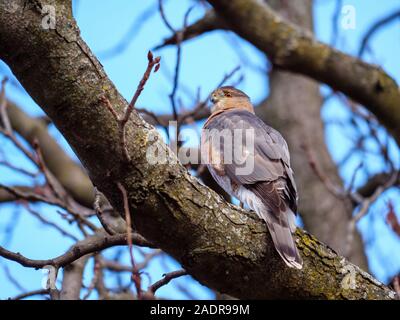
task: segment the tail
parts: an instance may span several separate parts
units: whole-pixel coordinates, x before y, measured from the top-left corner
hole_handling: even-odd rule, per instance
[[[299,253],[294,240],[292,233],[296,231],[295,219],[295,215],[288,207],[285,212],[281,212],[277,214],[271,213],[269,209],[264,206],[261,211],[260,215],[266,222],[270,233],[277,251],[286,264],[291,268],[302,269],[303,263],[302,259]]]

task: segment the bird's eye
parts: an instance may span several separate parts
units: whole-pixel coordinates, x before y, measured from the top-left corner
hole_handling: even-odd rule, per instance
[[[231,94],[227,92],[226,92],[223,94],[227,97],[231,97]]]

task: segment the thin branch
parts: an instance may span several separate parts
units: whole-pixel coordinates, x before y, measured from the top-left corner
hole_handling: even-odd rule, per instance
[[[370,197],[375,191],[378,187],[385,184],[385,182],[389,180],[391,176],[393,176],[394,172],[388,173],[379,173],[369,178],[367,182],[362,186],[357,189],[357,193],[364,197]],[[394,185],[398,186],[399,188],[400,184],[400,177],[398,177],[397,180]]]
[[[177,49],[176,58],[175,70],[174,75],[172,91],[169,96],[171,103],[174,121],[178,121],[178,115],[176,103],[176,93],[178,88],[179,82],[179,78],[181,62],[182,48],[181,44],[183,39],[183,35],[187,27],[189,15],[193,8],[193,7],[189,8],[185,14],[184,19],[184,24],[182,30],[176,31],[169,22],[164,12],[163,5],[163,1],[159,0],[159,9],[162,19],[169,30],[174,34],[176,34],[176,45]],[[180,126],[179,122],[178,122],[176,132],[179,137]]]
[[[61,234],[62,235],[73,240],[74,241],[79,241],[79,239],[77,237],[65,230],[54,222],[50,221],[44,217],[39,213],[31,208],[27,202],[24,202],[23,205],[27,211],[37,218],[40,221],[44,224],[49,226],[60,232]]]
[[[373,35],[383,27],[390,23],[396,19],[400,18],[400,10],[391,13],[387,16],[381,18],[373,24],[365,34],[362,39],[360,47],[358,53],[358,57],[361,57],[365,51],[367,49],[369,40],[371,39]]]
[[[0,129],[0,133],[1,133],[11,141],[15,146],[18,149],[37,167],[38,165],[35,156],[26,148],[22,145],[22,144],[15,136],[12,132],[9,132],[1,128]]]
[[[133,273],[134,269],[130,266],[121,264],[116,261],[110,260],[102,260],[102,266],[107,269],[112,271],[121,272],[128,272]],[[148,266],[148,264],[152,261],[154,257],[158,256],[164,252],[162,250],[157,249],[152,252],[148,254],[145,255],[143,260],[136,264],[136,269],[141,270]]]
[[[151,72],[154,67],[154,72],[157,72],[160,66],[160,57],[153,58],[153,55],[151,51],[149,51],[147,56],[148,60],[148,64],[145,72],[142,77],[140,81],[133,97],[127,108],[124,113],[121,117],[118,115],[108,98],[104,96],[100,97],[100,101],[103,102],[114,117],[118,125],[119,133],[119,141],[122,152],[126,161],[129,162],[131,158],[128,151],[126,141],[126,132],[125,128],[131,114],[135,106],[136,102],[144,88],[145,85],[150,76]]]
[[[18,290],[22,292],[26,291],[26,290],[20,282],[15,278],[6,264],[5,265],[4,263],[3,268],[5,275],[8,279]]]
[[[9,298],[9,300],[20,300],[37,295],[46,295],[50,294],[50,290],[48,289],[37,289],[39,290],[35,290],[23,293],[16,296],[12,298]]]
[[[210,110],[206,107],[211,95],[211,91],[206,98],[202,101],[198,100],[195,106],[192,110],[181,113],[178,117],[178,122],[180,125],[193,123],[193,122],[205,119],[210,115]],[[135,109],[141,113],[145,116],[145,120],[150,123],[154,125],[159,125],[164,127],[168,126],[169,122],[174,120],[174,115],[166,114],[168,115],[156,115],[153,113],[144,109]],[[229,80],[240,70],[240,66],[236,66],[233,70],[226,74],[224,76],[221,80],[215,87],[215,89],[225,84]]]
[[[81,257],[90,254],[112,247],[122,245],[126,245],[127,241],[127,234],[119,234],[111,236],[101,234],[97,234],[88,237],[76,243],[65,253],[53,259],[41,260],[35,260],[27,258],[19,253],[10,251],[0,246],[0,256],[4,258],[18,263],[25,267],[39,269],[49,265],[59,268],[63,267],[75,261]],[[153,248],[154,246],[137,233],[131,235],[132,242],[136,245]]]
[[[128,198],[127,192],[124,186],[118,181],[117,186],[121,193],[123,198],[123,202],[125,215],[126,226],[127,242],[129,250],[130,260],[133,270],[132,275],[132,279],[136,288],[138,297],[140,300],[142,291],[141,288],[141,280],[140,273],[136,266],[133,254],[133,246],[131,234],[131,228],[132,224]]]
[[[185,114],[181,117],[179,121],[180,123],[184,123],[187,119],[192,118],[196,119],[196,117],[200,112],[201,110],[207,106],[207,102],[208,102],[211,96],[211,92],[210,92],[207,97],[192,110],[192,111]],[[223,78],[220,82],[216,87],[217,88],[221,87],[223,85],[230,79],[240,70],[240,66],[236,66],[234,69],[227,74],[225,74]],[[208,116],[208,112],[207,114],[206,118]]]
[[[339,33],[339,19],[341,15],[341,11],[343,6],[343,0],[336,0],[336,5],[334,13],[332,19],[332,31],[331,42],[330,42],[333,47],[336,45],[338,39]]]
[[[337,185],[329,179],[329,177],[323,173],[319,166],[318,167],[317,161],[314,156],[314,155],[309,147],[304,142],[301,147],[305,152],[307,156],[308,162],[312,170],[324,185],[329,192],[336,197],[341,200],[344,200],[348,195],[343,189],[343,188]]]
[[[396,234],[399,238],[400,236],[400,223],[397,217],[394,206],[392,202],[393,201],[389,201],[387,205],[388,209],[388,213],[387,213],[385,218],[386,222]]]
[[[389,188],[393,186],[397,180],[400,172],[395,172],[390,178],[383,186],[379,186],[375,191],[370,197],[364,199],[361,203],[360,208],[356,214],[351,219],[348,224],[348,228],[346,244],[345,252],[348,256],[350,254],[351,246],[354,236],[355,227],[357,222],[368,213],[370,206],[377,200],[379,196]]]
[[[208,10],[202,18],[191,25],[187,26],[184,30],[179,30],[173,33],[173,35],[164,40],[160,45],[156,46],[153,50],[158,50],[169,45],[176,45],[178,42],[178,32],[182,32],[181,42],[197,37],[205,33],[216,30],[221,29],[228,29],[227,24],[221,19],[219,19],[214,10]]]
[[[53,175],[47,167],[43,159],[42,153],[39,144],[38,140],[35,139],[33,143],[33,147],[36,153],[37,157],[37,163],[39,167],[39,168],[43,173],[46,179],[46,181],[48,185],[52,191],[55,197],[61,200],[62,201],[66,199],[67,197],[67,193],[62,186]]]
[[[32,178],[36,178],[39,174],[39,172],[37,172],[35,173],[30,171],[23,168],[18,167],[6,160],[0,160],[0,165],[4,166],[14,171],[22,174]]]
[[[108,234],[112,235],[117,234],[107,222],[104,217],[104,214],[100,206],[101,195],[97,188],[96,187],[94,188],[95,198],[93,206],[96,214],[101,224],[105,230]]]
[[[5,95],[5,86],[8,80],[9,79],[5,76],[1,82],[0,97],[0,118],[2,122],[4,129],[6,132],[10,133],[12,132],[12,128],[8,117],[6,109],[7,107],[7,103]]]
[[[130,44],[139,33],[141,29],[152,15],[156,12],[157,4],[152,3],[149,7],[145,8],[137,17],[133,22],[124,36],[120,39],[118,43],[112,47],[101,52],[97,55],[105,59],[113,57],[114,59],[118,55],[122,54],[129,46]]]
[[[63,201],[53,196],[49,196],[46,192],[46,190],[42,188],[42,194],[38,194],[40,189],[36,188],[35,192],[30,192],[30,190],[23,190],[19,188],[6,186],[0,183],[0,189],[3,189],[16,197],[16,200],[20,199],[28,201],[42,202],[60,207],[67,211],[74,219],[79,225],[83,224],[90,228],[93,232],[97,230],[97,226],[84,217],[81,213],[75,210],[75,207],[82,208],[84,207],[80,207],[70,199],[70,203],[66,203],[69,201]],[[74,205],[70,206],[71,201]]]
[[[160,66],[160,63],[161,57],[157,56],[159,57],[154,58],[152,53],[153,52],[149,51],[147,56],[148,60],[148,65],[144,74],[141,80],[140,81],[135,93],[126,111],[124,116],[121,120],[121,123],[124,127],[128,120],[142,91],[143,91],[145,85],[150,76],[151,72],[154,66],[154,72],[157,72]]]
[[[163,0],[158,0],[158,8],[162,19],[164,23],[171,32],[172,33],[174,34],[176,32],[175,30],[169,22],[167,18],[166,17],[164,10],[163,4]]]
[[[7,109],[7,101],[5,95],[5,85],[7,81],[7,76],[1,81],[0,98],[0,119],[3,125],[3,128],[0,128],[0,132],[12,142],[19,150],[23,152],[26,157],[36,166],[37,166],[36,160],[33,154],[23,146],[20,142],[15,136],[13,132],[10,120],[8,116]]]
[[[101,275],[101,263],[99,255],[95,255],[94,258],[95,261],[93,271],[93,277],[91,282],[86,293],[83,297],[82,300],[87,300],[95,288],[98,281]]]
[[[150,293],[155,294],[155,292],[163,286],[167,285],[170,281],[179,277],[187,275],[187,274],[186,270],[183,269],[181,270],[170,272],[164,275],[164,277],[160,280],[149,286],[148,291]]]

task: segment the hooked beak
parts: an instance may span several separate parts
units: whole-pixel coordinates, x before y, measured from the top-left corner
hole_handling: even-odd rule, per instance
[[[216,97],[213,95],[213,97],[212,95],[210,99],[213,104],[215,104],[217,101]]]

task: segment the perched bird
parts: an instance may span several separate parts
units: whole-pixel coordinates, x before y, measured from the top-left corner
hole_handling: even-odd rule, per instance
[[[279,132],[267,125],[255,115],[253,106],[248,96],[243,92],[231,86],[226,86],[215,90],[211,96],[212,106],[211,115],[207,120],[202,130],[201,145],[202,160],[206,163],[211,174],[218,184],[230,195],[237,198],[258,214],[266,223],[277,251],[287,265],[298,269],[302,269],[302,261],[292,235],[296,228],[295,217],[297,210],[297,191],[290,163],[290,157],[288,147],[286,142]]]

